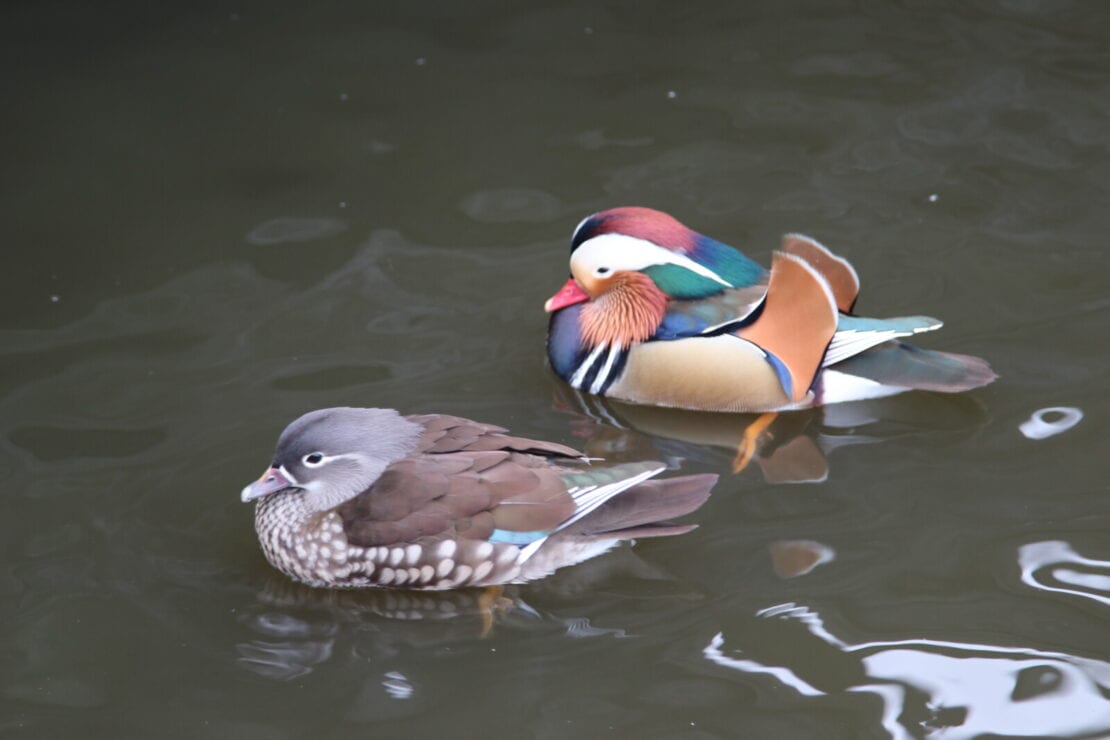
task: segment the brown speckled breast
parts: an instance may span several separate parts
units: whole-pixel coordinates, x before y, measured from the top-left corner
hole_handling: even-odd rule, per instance
[[[274,567],[294,579],[312,586],[345,588],[378,586],[436,590],[516,581],[520,573],[520,548],[515,545],[463,539],[420,538],[410,542],[370,547],[359,547],[348,543],[340,516],[334,510],[311,516],[305,509],[298,491],[288,491],[269,496],[259,502],[256,509],[256,528],[265,557]],[[298,528],[295,522],[305,522]]]

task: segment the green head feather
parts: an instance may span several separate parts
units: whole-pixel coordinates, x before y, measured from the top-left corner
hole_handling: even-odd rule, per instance
[[[682,266],[671,264],[659,264],[647,268],[641,271],[650,277],[663,292],[674,299],[685,300],[704,298],[719,293],[729,287],[712,279],[699,274]]]

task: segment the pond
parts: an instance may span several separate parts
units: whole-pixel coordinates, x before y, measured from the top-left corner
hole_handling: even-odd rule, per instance
[[[1094,737],[1110,733],[1110,458],[1106,444],[1110,355],[1110,6],[1061,0],[764,4],[232,3],[91,5],[62,0],[0,9],[8,121],[0,209],[6,229],[0,315],[0,471],[4,474],[0,734],[12,737],[298,738],[475,736],[504,737]],[[535,583],[508,587],[491,613],[471,593],[337,592],[297,586],[266,565],[239,490],[264,468],[282,427],[304,411],[338,404],[462,415],[619,462],[654,458],[681,472],[722,474],[692,533],[629,545]],[[862,278],[861,314],[938,316],[946,325],[919,344],[988,358],[1000,380],[964,395],[917,393],[781,415],[738,473],[737,444],[751,416],[673,412],[601,401],[569,390],[545,365],[543,302],[566,281],[569,236],[584,215],[621,204],[656,207],[766,263],[784,232],[810,233],[850,260]]]

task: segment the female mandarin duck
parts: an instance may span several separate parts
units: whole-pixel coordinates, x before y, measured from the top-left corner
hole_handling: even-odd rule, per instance
[[[851,314],[860,287],[852,265],[811,238],[795,234],[785,236],[769,272],[732,247],[695,232],[667,214],[647,208],[627,207],[598,212],[579,223],[572,237],[569,281],[544,306],[551,316],[547,347],[552,369],[575,389],[634,403],[714,411],[775,411],[886,396],[914,389],[955,392],[986,385],[997,377],[984,360],[970,356],[926,350],[898,341],[902,337],[941,327],[941,321],[921,316],[881,319],[860,318]]]
[[[695,475],[650,481],[666,467],[654,461],[599,467],[582,465],[583,454],[563,445],[510,436],[502,428],[444,415],[403,416],[390,409],[334,408],[310,412],[290,424],[280,436],[271,468],[242,491],[243,502],[257,500],[255,526],[266,558],[278,571],[312,586],[341,587],[383,586],[430,590],[519,583],[546,576],[558,568],[600,555],[624,539],[682,534],[696,525],[673,525],[664,520],[692,512],[704,503],[717,479],[716,475]]]

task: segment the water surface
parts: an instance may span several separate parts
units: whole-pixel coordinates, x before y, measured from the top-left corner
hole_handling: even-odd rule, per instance
[[[636,4],[267,4],[213,2],[174,9],[121,2],[102,7],[63,1],[7,5],[0,13],[8,121],[0,204],[6,249],[0,305],[0,473],[4,474],[0,734],[15,737],[287,738],[459,734],[505,737],[849,737],[1100,736],[1110,732],[1107,368],[1110,364],[1110,8],[1065,0],[927,3]],[[487,635],[473,594],[335,593],[293,586],[265,565],[238,490],[261,470],[284,423],[310,409],[340,403],[462,414],[621,460],[656,458],[684,471],[724,474],[692,534],[624,549],[536,584],[507,589]],[[784,416],[750,465],[734,476],[735,444],[748,418],[670,413],[589,401],[569,392],[544,368],[542,303],[564,280],[571,229],[591,211],[628,204],[657,206],[765,261],[784,231],[809,232],[851,259],[863,278],[861,312],[936,315],[948,324],[921,344],[990,358],[1002,380],[967,396],[919,395]],[[1084,419],[1059,435],[1030,440],[1018,429],[1038,408],[1079,408]]]

